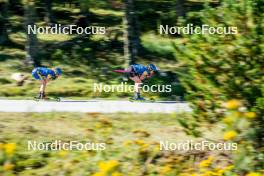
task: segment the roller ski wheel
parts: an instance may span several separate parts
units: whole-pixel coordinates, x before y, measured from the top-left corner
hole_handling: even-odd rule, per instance
[[[129,98],[129,101],[132,102],[155,102],[155,99],[153,98],[149,98],[151,99],[147,100],[143,98],[136,99],[132,97],[133,98]]]
[[[156,101],[156,99],[152,97],[149,99],[149,101],[154,102]]]
[[[58,97],[47,97],[43,99],[37,98],[39,97],[34,97],[34,100],[37,101],[54,101],[59,102],[62,100]]]

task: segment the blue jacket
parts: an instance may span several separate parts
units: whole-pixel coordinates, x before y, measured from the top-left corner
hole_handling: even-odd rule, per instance
[[[145,73],[146,74],[150,74],[150,73],[149,69],[145,66],[140,64],[135,64],[131,65],[131,66],[136,74],[137,74],[141,75]]]
[[[54,71],[51,69],[43,67],[38,67],[36,68],[32,71],[33,78],[34,77],[36,79],[44,79],[49,78],[56,79],[56,75],[55,71]]]

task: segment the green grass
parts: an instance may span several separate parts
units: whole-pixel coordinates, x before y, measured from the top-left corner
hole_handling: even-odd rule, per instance
[[[123,58],[122,54],[115,50],[108,48],[104,51],[94,49],[95,45],[83,42],[78,46],[76,45],[70,49],[66,48],[55,49],[42,59],[42,64],[49,67],[60,66],[63,70],[63,75],[60,79],[48,83],[47,94],[64,97],[70,97],[87,99],[88,98],[126,98],[130,97],[134,94],[125,92],[123,93],[102,93],[100,94],[93,92],[93,83],[118,84],[122,82],[122,75],[112,72],[116,68],[122,68],[123,62]],[[0,87],[0,96],[15,98],[22,97],[27,98],[35,96],[38,92],[39,82],[35,80],[31,77],[31,70],[34,69],[23,64],[23,60],[25,57],[25,51],[14,48],[4,48],[0,53],[1,64],[0,69],[1,74],[0,79],[4,80]],[[11,79],[11,75],[18,72],[22,73],[28,77],[23,86],[17,86],[14,80]],[[165,61],[162,60],[155,62],[162,70],[166,70],[169,66],[173,65],[174,61]],[[68,39],[66,36],[55,35],[50,38],[45,38],[45,41],[53,41],[60,42]],[[145,96],[167,99],[172,96],[151,93],[149,94],[145,94]],[[101,45],[105,42],[105,38],[91,37],[92,41]],[[152,82],[152,84],[157,83],[164,84],[164,82],[161,80],[165,78],[158,78]],[[149,37],[143,41],[150,43],[157,39]],[[148,64],[145,58],[142,58],[138,63]],[[131,81],[127,84],[133,84]],[[167,81],[166,83],[171,83]],[[178,94],[174,92],[173,94]]]
[[[117,11],[106,9],[91,8],[89,10],[93,13],[98,15],[105,16],[109,15],[113,16],[122,17],[124,13],[121,11]]]
[[[39,34],[38,37],[39,40],[51,42],[61,42],[69,40],[73,38],[73,36],[64,34],[55,34],[57,35],[51,34]]]
[[[83,38],[77,40],[73,43],[65,46],[57,46],[52,44],[59,44],[74,39],[74,35],[38,35],[39,43],[45,47],[40,50],[40,57],[42,65],[49,67],[54,67],[59,66],[63,68],[63,76],[58,80],[51,82],[48,86],[47,93],[51,95],[66,97],[72,97],[77,99],[84,98],[109,98],[113,99],[131,97],[134,93],[107,93],[97,94],[92,91],[93,83],[95,82],[109,84],[118,84],[122,82],[122,75],[111,72],[115,69],[123,68],[125,63],[123,55],[122,36],[117,42],[117,46],[113,47],[108,35],[94,35],[87,39]],[[39,83],[31,78],[31,73],[33,66],[23,64],[26,53],[23,49],[26,41],[26,35],[21,29],[9,34],[10,39],[18,46],[2,46],[0,52],[0,97],[18,98],[27,98],[35,96],[38,93]],[[149,54],[140,57],[137,62],[146,65],[152,62],[156,63],[163,71],[167,71],[176,65],[174,59],[170,60],[166,56],[171,55],[172,47],[168,46],[172,41],[169,39],[165,39],[153,34],[146,34],[142,36],[142,43]],[[91,8],[90,11],[101,20],[98,24],[90,24],[93,25],[103,25],[110,18],[114,20],[107,25],[111,28],[118,28],[118,32],[120,26],[117,22],[124,13],[119,11],[96,8]],[[147,97],[154,97],[162,99],[174,99],[174,95],[182,96],[182,91],[177,90],[170,95],[158,94],[152,93],[144,95]],[[22,73],[28,77],[23,86],[17,86],[15,81],[10,78],[13,73]],[[54,11],[64,12],[69,16],[78,14],[77,8],[73,8],[74,11],[69,7],[54,6]],[[11,16],[10,19],[15,22],[14,26],[19,27],[23,26],[23,19],[18,16]],[[161,83],[165,83],[164,78],[160,77],[151,82],[152,84],[156,82]],[[38,20],[37,25],[46,25]],[[64,20],[59,18],[58,20]]]
[[[2,171],[3,174],[14,173],[18,175],[28,176],[33,174],[40,175],[48,174],[53,175],[64,173],[64,175],[90,175],[98,171],[98,163],[101,161],[116,160],[121,164],[117,171],[127,175],[135,176],[143,174],[145,169],[149,170],[146,175],[158,175],[160,167],[168,164],[166,160],[179,157],[176,153],[158,151],[159,141],[169,141],[173,142],[189,140],[199,140],[185,134],[182,127],[177,124],[177,118],[190,118],[189,114],[126,114],[128,113],[116,114],[84,113],[0,113],[0,124],[1,128],[0,143],[16,143],[16,149],[13,155],[5,158],[1,153],[0,147],[0,172],[1,174],[2,161],[10,162],[15,165],[12,171]],[[106,150],[102,151],[68,151],[63,153],[60,151],[27,151],[27,141],[52,142],[56,140],[67,141],[80,141],[101,142],[106,143]],[[180,152],[183,158],[170,162],[175,162],[173,173],[177,173],[182,170],[191,166],[191,162],[195,162],[188,153]],[[218,138],[214,135],[220,129],[216,124],[213,131],[207,131],[207,137],[214,136],[214,141]],[[152,158],[153,163],[147,163],[147,160]]]

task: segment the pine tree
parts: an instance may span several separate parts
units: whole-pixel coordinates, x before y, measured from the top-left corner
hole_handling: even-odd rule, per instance
[[[1,1],[0,4],[0,44],[3,45],[9,43],[10,40],[9,39],[7,30],[8,18],[8,2],[6,1]]]
[[[140,43],[140,39],[137,27],[138,26],[137,21],[136,15],[134,7],[134,0],[125,0],[125,7],[124,26],[124,51],[126,62],[126,66],[127,66],[136,62],[136,58],[138,55],[139,49],[141,45]]]
[[[50,24],[55,23],[55,18],[53,14],[52,7],[52,0],[45,0],[44,3],[46,12],[45,13],[45,19],[46,23]]]
[[[34,2],[33,0],[27,0],[24,6],[25,12],[25,26],[27,38],[25,49],[26,49],[26,56],[25,63],[31,65],[38,66],[40,63],[40,61],[38,57],[39,47],[37,36],[37,35],[31,32],[27,31],[27,28],[30,24],[30,26],[34,26],[35,24],[35,18],[36,18]]]
[[[244,102],[248,109],[256,112],[260,118],[257,120],[255,128],[257,132],[256,144],[264,143],[263,129],[264,119],[263,104],[264,100],[263,89],[263,80],[264,52],[262,44],[264,41],[263,14],[263,10],[259,1],[252,1],[244,0],[234,3],[228,0],[224,0],[217,8],[212,8],[207,5],[204,10],[196,14],[201,19],[202,23],[215,27],[237,27],[238,34],[228,34],[224,35],[220,34],[204,34],[184,35],[183,37],[185,42],[182,44],[175,44],[176,49],[175,54],[177,59],[183,66],[178,71],[181,76],[181,80],[188,93],[187,99],[191,101],[195,106],[195,113],[198,119],[203,117],[217,122],[222,113],[217,110],[221,109],[222,102],[231,99],[239,99]]]

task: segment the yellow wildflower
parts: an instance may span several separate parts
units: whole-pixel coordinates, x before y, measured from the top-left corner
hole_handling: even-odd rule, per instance
[[[261,176],[261,174],[256,172],[251,172],[246,175],[247,176]]]
[[[127,147],[128,146],[132,144],[132,141],[131,140],[127,140],[123,142],[123,146]]]
[[[155,145],[153,149],[154,152],[160,152],[160,146],[159,145]]]
[[[226,116],[223,120],[224,123],[228,124],[232,124],[235,120],[233,117],[229,116],[227,118]]]
[[[226,166],[223,170],[225,171],[229,171],[233,169],[234,167],[234,165],[228,165],[230,166]]]
[[[101,171],[106,172],[106,173],[113,170],[117,167],[119,166],[119,162],[116,160],[109,160],[111,161],[101,162],[99,163],[99,167]]]
[[[68,155],[68,151],[62,150],[58,153],[60,157],[64,157]]]
[[[237,136],[237,132],[233,130],[231,131],[229,131],[225,133],[223,138],[225,139],[223,140],[231,140],[235,138]]]
[[[207,168],[200,167],[199,171],[202,173],[205,173],[207,170]]]
[[[98,123],[94,126],[99,129],[100,128],[102,128],[102,125],[99,123]]]
[[[211,162],[207,160],[203,160],[205,161],[201,161],[199,165],[201,167],[207,167],[212,164],[211,163]]]
[[[143,140],[137,139],[136,138],[135,143],[138,145],[144,145],[145,143]]]
[[[245,117],[249,119],[253,119],[256,118],[256,113],[254,112],[246,112],[245,115]]]
[[[200,162],[199,166],[202,167],[207,167],[211,165],[212,163],[212,162],[208,160],[204,160]]]
[[[3,167],[4,170],[7,171],[12,170],[14,168],[14,164],[9,163],[5,163]]]
[[[207,160],[211,161],[215,158],[213,156],[209,156]]]
[[[213,176],[223,176],[225,172],[230,170],[234,168],[233,167],[235,166],[231,165],[223,168],[216,168],[215,167]]]
[[[238,100],[233,99],[233,100],[228,101],[225,105],[226,108],[229,109],[237,109],[241,106],[241,102]]]
[[[215,174],[214,176],[222,176],[223,175],[225,171],[223,169],[219,169]]]
[[[96,173],[95,173],[91,176],[107,176],[106,173],[102,172],[98,172]]]
[[[112,172],[112,176],[124,176],[122,174],[118,172],[114,172],[113,174]]]
[[[4,145],[5,153],[9,155],[12,155],[14,152],[16,148],[16,144],[14,143],[8,143]]]
[[[140,148],[140,150],[147,150],[149,146],[149,144],[143,144]]]
[[[166,166],[161,167],[160,172],[162,174],[167,174],[172,171],[172,169],[170,165],[166,165]]]
[[[198,176],[198,174],[194,173],[192,174],[190,175],[192,176]]]
[[[206,172],[201,175],[203,176],[215,176],[215,173],[209,170],[206,171]]]
[[[210,166],[212,163],[213,157],[211,156],[209,157],[207,158],[209,159],[204,160],[199,163],[199,165],[201,168]]]
[[[178,176],[189,176],[189,173],[182,173]]]

